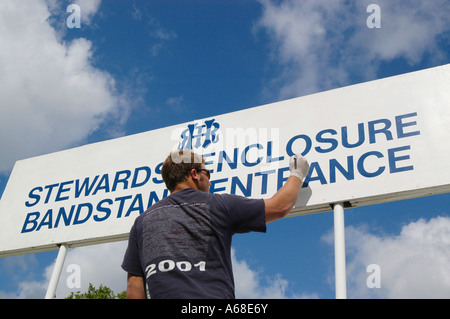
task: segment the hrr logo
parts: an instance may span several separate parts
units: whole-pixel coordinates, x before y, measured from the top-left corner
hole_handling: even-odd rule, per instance
[[[216,144],[219,140],[219,135],[218,131],[220,127],[219,123],[215,122],[215,118],[204,122],[204,124],[200,125],[196,123],[188,125],[188,128],[181,133],[181,137],[182,139],[178,146],[178,149],[186,149],[207,148],[211,144]]]

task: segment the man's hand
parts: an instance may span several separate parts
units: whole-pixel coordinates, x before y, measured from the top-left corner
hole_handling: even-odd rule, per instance
[[[127,294],[127,299],[145,299],[147,298],[145,285],[145,279],[142,277],[128,273],[127,276],[127,289],[126,296]]]
[[[307,175],[309,170],[309,164],[305,158],[301,155],[299,154],[295,154],[297,155],[294,155],[290,158],[289,167],[290,168],[291,176],[295,176],[301,180],[303,182]]]
[[[295,155],[290,158],[290,163],[289,163],[291,175],[283,186],[278,191],[275,195],[268,199],[264,199],[265,203],[266,223],[285,217],[291,210],[295,204],[298,198],[302,185],[304,179],[307,175],[309,170],[309,165],[306,159],[300,155]]]

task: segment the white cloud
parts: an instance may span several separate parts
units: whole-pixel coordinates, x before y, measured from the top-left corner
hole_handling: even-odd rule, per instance
[[[58,33],[49,23],[51,16],[47,2],[42,0],[30,1],[1,0],[0,5],[0,77],[0,160],[0,172],[8,173],[15,160],[46,153],[70,147],[85,140],[90,134],[99,129],[106,120],[114,119],[119,127],[128,114],[124,100],[116,90],[114,79],[107,73],[94,67],[91,62],[93,57],[92,42],[82,38],[67,43],[60,41]],[[91,4],[88,12],[92,16],[97,8]],[[88,4],[79,3],[84,6]]]
[[[65,262],[63,271],[60,280],[56,294],[58,298],[62,298],[67,297],[70,293],[79,291],[83,292],[87,292],[90,282],[97,288],[101,285],[111,288],[116,294],[126,290],[126,273],[122,270],[121,266],[127,245],[126,241],[98,245],[69,249]],[[81,278],[81,288],[68,288],[67,281],[74,272],[67,267],[72,264],[75,264],[79,266]],[[53,264],[49,268],[53,269]]]
[[[71,249],[67,257],[64,268],[71,264],[76,264],[80,266],[81,272],[81,289],[68,289],[66,283],[68,277],[71,273],[63,272],[57,292],[57,297],[64,297],[77,290],[86,291],[90,283],[97,287],[102,284],[107,286],[117,293],[126,290],[126,273],[120,268],[126,248],[127,242],[120,242],[109,244]],[[288,282],[278,274],[273,278],[267,278],[265,282],[260,278],[262,274],[251,269],[245,261],[236,259],[234,249],[232,249],[232,258],[234,274],[236,286],[236,298],[287,298],[286,293]]]
[[[361,1],[327,0],[309,0],[301,1],[287,0],[281,1],[259,0],[263,7],[263,13],[256,25],[256,30],[266,32],[269,36],[274,61],[282,67],[279,77],[273,81],[272,86],[279,86],[280,98],[287,98],[311,93],[349,84],[351,76],[356,77],[358,82],[374,79],[380,62],[392,60],[396,58],[405,58],[410,64],[419,63],[425,53],[432,53],[434,63],[445,63],[446,52],[439,50],[437,40],[439,36],[448,36],[448,26],[450,18],[443,8],[447,6],[446,0],[422,1],[413,4],[409,1],[388,1],[382,0],[375,2],[381,7],[381,29],[368,29],[366,22],[369,15],[365,9],[374,1],[366,0]]]
[[[77,248],[70,248],[68,252],[63,266],[56,293],[56,298],[62,299],[70,295],[71,292],[87,292],[90,282],[97,288],[101,285],[111,288],[116,294],[126,290],[126,274],[120,267],[127,244],[127,242],[118,242],[106,244],[89,246]],[[12,291],[6,292],[0,291],[0,298],[37,299],[41,299],[45,296],[54,267],[55,261],[45,267],[37,263],[35,254],[4,258],[1,262],[2,269],[9,274],[17,284],[16,291]],[[80,272],[80,287],[69,287],[67,283],[68,280],[73,283],[74,270],[68,267],[73,264],[78,265]]]
[[[163,28],[164,27],[159,26],[159,22],[156,20],[152,20],[151,25],[152,25],[156,26],[156,30],[151,32],[150,31],[150,36],[152,43],[153,43],[150,51],[151,51],[152,56],[157,56],[162,50],[166,48],[167,41],[171,41],[177,38],[177,34],[173,31],[168,31]]]
[[[261,278],[263,273],[251,269],[245,260],[237,260],[234,249],[232,249],[232,259],[235,284],[235,288],[236,298],[241,299],[283,299],[288,298],[286,291],[288,285],[288,281],[282,278],[281,274],[277,274],[273,277],[266,277],[265,281]]]
[[[381,8],[382,26],[377,32],[370,32],[371,30],[365,30],[358,35],[365,36],[366,42],[361,37],[359,43],[366,46],[367,50],[371,56],[368,58],[379,58],[385,60],[390,60],[400,56],[404,57],[411,63],[417,63],[425,52],[434,52],[439,51],[436,44],[436,40],[439,35],[448,31],[448,24],[450,20],[447,11],[443,8],[448,7],[448,2],[439,0],[435,1],[418,1],[413,4],[409,1],[389,1],[383,0],[378,2]]]
[[[72,292],[87,292],[90,282],[97,288],[102,284],[112,289],[116,294],[126,290],[126,273],[120,268],[127,245],[127,241],[69,249],[63,268],[56,293],[56,298],[65,298]],[[271,299],[282,298],[317,298],[317,294],[289,295],[287,291],[289,283],[280,273],[273,276],[264,275],[262,271],[258,271],[251,269],[246,261],[236,259],[234,248],[232,250],[232,259],[236,290],[236,298],[243,299],[267,298]],[[0,298],[44,298],[54,266],[54,262],[45,268],[43,280],[18,280],[17,294],[0,292]],[[81,278],[80,288],[68,288],[67,279],[72,282],[74,271],[69,268],[72,263],[79,266]],[[10,262],[23,265],[23,257]]]
[[[180,97],[171,97],[166,100],[166,105],[170,111],[174,113],[175,114],[181,114],[184,112],[186,112],[186,104],[183,96],[178,96]]]
[[[20,282],[19,285],[19,295],[15,297],[18,299],[42,299],[45,295],[48,283],[46,282],[32,281],[28,281],[26,282]],[[10,297],[12,298],[11,294]]]
[[[77,0],[72,3],[79,5],[81,10],[81,17],[82,23],[91,24],[93,16],[98,12],[101,2],[101,0]]]
[[[348,298],[450,298],[450,221],[450,217],[437,217],[429,220],[421,219],[404,226],[399,235],[375,235],[370,233],[367,226],[354,227],[349,225],[346,229],[347,269]],[[128,242],[114,243],[70,249],[67,256],[57,291],[57,298],[63,298],[76,291],[86,291],[90,282],[97,287],[102,284],[111,288],[114,292],[118,293],[126,289],[126,275],[120,266]],[[319,298],[317,293],[290,293],[288,281],[280,274],[267,275],[261,270],[252,269],[245,260],[238,260],[233,249],[232,258],[237,298]],[[45,294],[54,264],[45,268],[45,280],[19,280],[17,295],[0,291],[1,298],[42,298]],[[81,275],[81,289],[68,289],[66,282],[71,273],[67,267],[71,264],[80,265]],[[375,264],[380,266],[380,280],[381,288],[368,288],[366,282],[371,273],[367,273],[367,265]],[[24,263],[23,256],[11,262],[22,267],[27,267]],[[328,233],[323,239],[332,245],[333,235]],[[25,273],[30,269],[23,269]]]
[[[368,227],[346,227],[347,268],[348,298],[450,298],[450,217],[437,217],[429,220],[421,219],[404,226],[399,235],[375,235],[368,232]],[[380,267],[379,277],[380,281],[380,288],[367,288],[367,278],[375,272],[367,272],[367,266],[375,264]],[[332,244],[331,236],[327,241]]]

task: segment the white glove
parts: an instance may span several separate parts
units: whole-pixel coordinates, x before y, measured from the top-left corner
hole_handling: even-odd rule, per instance
[[[291,176],[295,176],[301,180],[302,182],[305,179],[308,173],[309,169],[309,164],[307,160],[303,156],[299,154],[294,154],[290,159],[289,165]]]

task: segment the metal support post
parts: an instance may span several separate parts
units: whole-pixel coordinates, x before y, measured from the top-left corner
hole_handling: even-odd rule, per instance
[[[53,299],[60,277],[61,273],[67,253],[68,249],[69,248],[67,244],[62,244],[60,247],[55,264],[49,284],[45,297],[45,299]]]
[[[335,255],[335,291],[336,299],[347,299],[346,274],[346,264],[345,241],[345,232],[344,211],[344,207],[343,203],[338,203],[334,205],[334,233]]]

